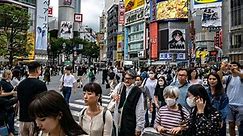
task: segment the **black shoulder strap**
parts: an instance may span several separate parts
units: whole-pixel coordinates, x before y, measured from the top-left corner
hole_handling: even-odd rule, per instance
[[[227,88],[229,84],[231,79],[233,78],[231,77],[233,76],[229,75],[226,81],[225,93],[226,91],[227,93]]]
[[[144,87],[148,78],[145,78],[145,79],[142,86]]]
[[[104,107],[103,114],[103,122],[105,126],[105,118],[106,120],[105,116],[106,118],[106,113],[107,109],[108,108]]]
[[[83,109],[83,110],[81,114],[81,121],[80,119],[81,123],[83,119],[83,116],[87,108]]]
[[[182,106],[179,104],[178,103],[178,108],[179,108],[182,119],[183,120],[185,120],[185,118]]]

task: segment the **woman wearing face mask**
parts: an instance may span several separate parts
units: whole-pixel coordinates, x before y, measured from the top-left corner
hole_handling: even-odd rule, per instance
[[[145,127],[149,127],[148,126],[152,127],[154,124],[154,122],[156,114],[156,108],[154,100],[154,94],[157,83],[156,75],[155,73],[155,69],[154,67],[150,67],[149,70],[149,78],[144,79],[144,83],[143,83],[145,87],[147,87],[149,91],[152,98],[152,103],[149,109],[150,109],[150,112],[152,112],[152,118],[150,123],[149,124],[148,110],[146,111],[145,118]]]
[[[229,100],[225,92],[224,91],[223,85],[222,85],[220,77],[217,73],[213,72],[214,73],[210,73],[208,77],[208,85],[209,83],[208,92],[209,96],[213,107],[217,109],[220,113],[222,118],[222,125],[220,131],[220,136],[226,136],[226,120],[227,114],[229,109],[228,108]]]
[[[220,136],[221,120],[221,116],[219,112],[213,107],[210,101],[210,99],[207,93],[207,92],[203,86],[199,84],[195,84],[197,85],[191,85],[188,90],[188,98],[186,99],[187,103],[191,108],[192,106],[191,118],[189,122],[189,127],[187,132],[187,136]]]
[[[179,89],[176,87],[172,86],[168,86],[164,89],[163,94],[163,96],[165,100],[166,104],[166,105],[161,107],[157,113],[157,114],[154,127],[161,135],[171,136],[176,135],[182,135],[182,132],[186,129],[189,116],[189,112],[187,111],[185,107],[183,107],[179,104],[176,101],[179,95]]]
[[[154,101],[157,109],[158,109],[162,106],[166,105],[163,95],[163,92],[165,88],[167,85],[166,81],[164,76],[160,75],[158,79],[158,81],[157,85],[155,89],[154,97]]]
[[[142,77],[140,76],[136,76],[135,81],[135,85],[139,87],[143,93],[144,99],[144,110],[147,110],[148,108],[151,104],[152,97],[151,96],[147,87],[142,84],[143,82]]]

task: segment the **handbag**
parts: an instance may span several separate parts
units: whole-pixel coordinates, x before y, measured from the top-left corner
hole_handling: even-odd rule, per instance
[[[62,84],[62,88],[61,86],[60,92],[63,92],[65,88],[64,85],[64,81],[65,73],[63,76]]]
[[[107,107],[108,110],[113,113],[115,108],[116,102],[113,98],[112,98],[108,104]],[[123,90],[124,84],[122,83],[118,93],[119,96],[122,90]]]

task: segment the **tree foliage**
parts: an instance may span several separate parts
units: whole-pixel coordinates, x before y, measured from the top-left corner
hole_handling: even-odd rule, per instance
[[[27,38],[29,26],[29,21],[30,17],[28,13],[27,9],[23,9],[9,4],[2,4],[4,5],[0,5],[0,55],[8,55],[9,57],[9,61],[10,65],[12,65],[14,57],[21,56],[28,56],[28,54],[30,50],[30,46],[33,46],[32,43],[28,43],[29,39]]]

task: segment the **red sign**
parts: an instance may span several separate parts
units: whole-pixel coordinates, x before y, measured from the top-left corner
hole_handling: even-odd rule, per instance
[[[118,12],[118,24],[122,24],[122,26],[125,22],[125,7],[123,2],[121,2],[119,3]]]
[[[158,57],[158,26],[157,22],[152,22],[154,23],[150,23],[150,46],[151,44],[150,49],[151,59],[157,59]]]
[[[48,7],[48,17],[52,17],[53,15],[53,7]]]
[[[74,21],[77,22],[82,22],[83,21],[82,18],[83,20],[83,15],[81,14],[75,13],[74,16]]]

